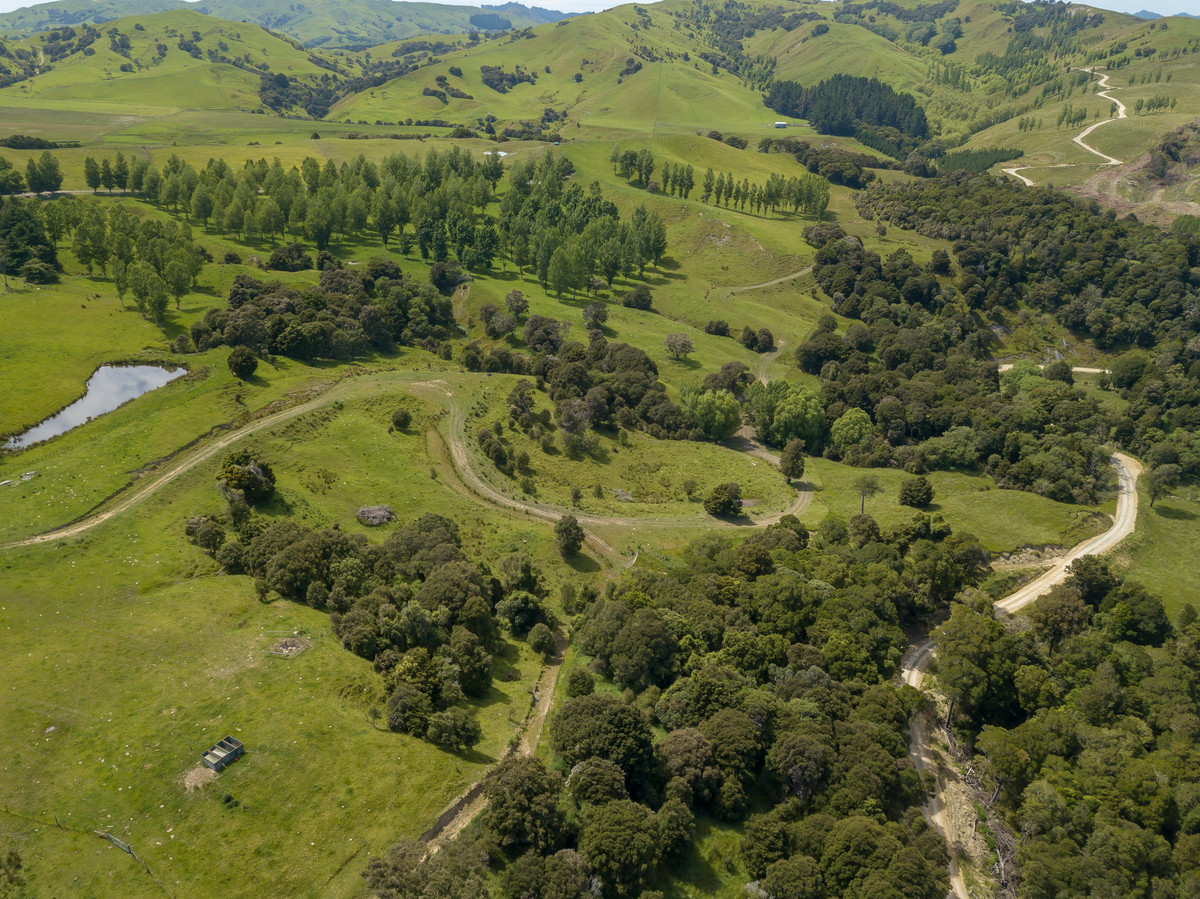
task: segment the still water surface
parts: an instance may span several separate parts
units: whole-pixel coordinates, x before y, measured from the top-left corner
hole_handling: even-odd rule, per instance
[[[160,387],[187,373],[185,368],[167,369],[159,366],[143,365],[124,366],[104,365],[99,367],[87,382],[85,395],[78,400],[34,427],[4,443],[6,449],[22,449],[64,433],[98,416],[111,411],[128,401]]]

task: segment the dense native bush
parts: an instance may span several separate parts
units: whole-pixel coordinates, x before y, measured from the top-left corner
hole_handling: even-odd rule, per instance
[[[507,896],[624,896],[672,887],[675,860],[690,849],[698,821],[724,820],[743,828],[740,855],[749,879],[786,895],[940,897],[946,891],[945,847],[919,813],[924,788],[906,753],[908,721],[921,700],[891,681],[907,641],[898,624],[920,610],[937,608],[980,577],[987,556],[970,537],[953,535],[939,521],[921,515],[881,536],[878,527],[823,526],[814,544],[795,518],[754,534],[737,547],[723,535],[707,535],[685,549],[681,563],[666,570],[633,569],[609,584],[603,596],[586,599],[573,628],[578,649],[591,659],[591,668],[625,692],[594,692],[595,674],[576,668],[564,701],[548,725],[553,764],[520,757],[501,763],[489,786],[480,844],[496,847],[489,860]],[[372,883],[410,861],[403,842],[373,868]],[[436,872],[420,864],[411,876],[422,881]],[[456,864],[460,880],[479,869]]]
[[[1193,763],[1194,737],[1185,729],[1200,716],[1195,697],[1200,667],[1200,627],[1190,606],[1173,628],[1159,599],[1097,557],[1085,557],[1072,565],[1068,579],[1024,611],[1011,628],[998,622],[987,599],[967,596],[937,633],[939,681],[955,701],[955,724],[975,755],[975,767],[998,798],[998,817],[1021,836],[1015,855],[1022,875],[1018,896],[1081,895],[1111,886],[1129,893],[1152,878],[1158,890],[1189,896],[1200,884],[1194,862],[1200,786]]]
[[[915,474],[937,469],[964,468],[988,472],[1000,486],[1030,490],[1057,500],[1093,503],[1113,487],[1104,444],[1115,442],[1140,453],[1156,450],[1159,465],[1180,465],[1180,477],[1196,477],[1200,322],[1189,312],[1200,297],[1194,262],[1200,259],[1200,244],[1186,228],[1167,233],[1050,191],[1024,192],[988,176],[963,174],[865,191],[857,201],[864,214],[952,242],[950,253],[940,250],[921,266],[903,249],[883,258],[831,225],[806,228],[805,238],[817,248],[813,275],[839,315],[856,320],[839,336],[835,319],[829,315],[795,351],[799,367],[821,378],[825,422],[831,427],[850,412],[865,413],[872,425],[857,438],[812,445],[853,464],[900,466]],[[1068,366],[1020,364],[1002,376],[990,359],[996,341],[984,318],[1020,320],[1031,308],[1054,316],[1066,327],[1109,348],[1144,344],[1151,353],[1126,352],[1113,363],[1111,383],[1134,402],[1124,411],[1107,410],[1074,386]]]

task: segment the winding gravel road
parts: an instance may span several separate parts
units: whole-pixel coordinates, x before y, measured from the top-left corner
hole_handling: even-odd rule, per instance
[[[1123,162],[1098,150],[1085,142],[1085,138],[1098,129],[1113,122],[1127,117],[1127,111],[1125,105],[1108,92],[1112,89],[1108,82],[1110,75],[1106,73],[1100,76],[1098,83],[1104,90],[1097,92],[1097,96],[1104,97],[1117,105],[1117,116],[1115,120],[1111,118],[1097,122],[1087,128],[1073,139],[1075,143],[1084,149],[1104,159],[1104,165],[1119,165]]]
[[[1011,614],[1029,604],[1066,579],[1069,565],[1081,557],[1104,553],[1115,547],[1135,530],[1138,508],[1137,479],[1143,469],[1139,462],[1127,455],[1117,452],[1112,459],[1119,481],[1117,507],[1112,526],[1105,532],[1079,544],[1064,556],[1056,560],[1050,568],[1035,580],[996,603],[996,611]],[[915,718],[910,730],[909,754],[917,770],[932,772],[935,777],[935,791],[923,809],[926,817],[949,843],[945,806],[943,778],[939,772],[930,738],[929,716],[923,715]],[[926,672],[935,655],[935,645],[932,638],[927,638],[909,652],[902,666],[901,679],[907,685],[920,689]],[[953,848],[950,846],[951,895],[957,899],[972,899]]]
[[[39,545],[79,536],[145,501],[174,480],[246,437],[333,403],[351,382],[343,381],[316,397],[252,421],[179,453],[165,463],[163,468],[135,482],[75,522],[32,537],[1,545],[0,549]],[[449,400],[451,419],[445,444],[455,482],[448,486],[471,499],[554,523],[565,513],[558,509],[508,497],[487,484],[472,467],[465,438],[466,406],[457,394],[464,392],[448,377],[420,381],[398,378],[392,383],[380,385],[380,392],[392,392],[403,387],[438,402]],[[588,544],[612,561],[622,555],[588,528],[595,527],[694,528],[700,526],[720,528],[763,527],[776,523],[786,514],[802,515],[814,496],[810,484],[798,484],[795,496],[783,512],[754,517],[749,525],[710,519],[669,517],[576,515],[586,532]],[[728,448],[754,456],[778,468],[779,457],[765,449],[744,432],[724,443]],[[431,430],[431,440],[442,440],[439,432]]]
[[[1099,76],[1098,83],[1103,89],[1096,95],[1109,100],[1117,106],[1117,116],[1094,123],[1073,138],[1073,142],[1085,150],[1101,158],[1105,166],[1121,165],[1123,161],[1102,152],[1085,142],[1086,138],[1097,129],[1118,120],[1127,118],[1127,108],[1120,100],[1112,96],[1110,91],[1116,89],[1109,86],[1109,73]],[[1072,167],[1073,163],[1061,163],[1056,165],[1044,166],[1027,166],[1004,168],[1000,170],[1021,181],[1027,186],[1034,186],[1035,182],[1019,172],[1034,168],[1053,168]],[[1094,69],[1083,70],[1094,74]]]

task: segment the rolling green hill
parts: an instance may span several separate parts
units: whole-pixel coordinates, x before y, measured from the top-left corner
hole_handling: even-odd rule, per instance
[[[25,35],[65,25],[104,24],[119,18],[188,9],[231,21],[251,23],[290,35],[308,46],[338,47],[372,45],[422,34],[455,34],[473,31],[499,31],[557,21],[563,14],[543,9],[529,9],[513,2],[497,9],[418,2],[397,3],[392,0],[314,0],[300,4],[271,0],[256,3],[245,0],[206,0],[197,4],[176,0],[55,0],[0,15],[0,33]]]
[[[186,9],[106,22],[103,33],[86,27],[57,29],[28,38],[24,43],[36,58],[30,78],[4,89],[3,97],[20,106],[65,109],[111,110],[196,108],[252,111],[264,109],[260,89],[261,75],[280,73],[300,83],[315,84],[331,75],[323,62],[292,41],[249,24],[235,24]]]
[[[330,111],[332,120],[363,123],[434,116],[481,127],[493,115],[497,132],[516,121],[539,122],[550,107],[569,124],[548,129],[566,136],[674,133],[718,129],[754,138],[772,121],[786,117],[762,106],[761,92],[773,81],[793,80],[808,88],[836,74],[872,77],[916,98],[945,147],[1010,147],[1022,150],[1035,164],[1063,166],[1055,180],[1075,182],[1088,179],[1103,160],[1072,141],[1079,131],[1114,109],[1084,68],[1107,71],[1132,101],[1162,97],[1177,104],[1130,117],[1096,135],[1097,147],[1123,159],[1148,147],[1164,132],[1200,114],[1196,53],[1200,48],[1200,22],[1179,17],[1152,23],[1094,8],[1044,4],[964,2],[871,2],[858,4],[752,2],[717,9],[681,0],[668,0],[648,7],[626,6],[438,54],[437,61],[345,98]]]

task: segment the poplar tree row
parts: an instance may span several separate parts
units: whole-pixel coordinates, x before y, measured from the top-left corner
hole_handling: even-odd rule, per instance
[[[808,173],[786,179],[777,173],[771,174],[765,185],[752,184],[746,177],[739,182],[731,173],[715,174],[711,168],[704,174],[702,199],[729,208],[731,201],[736,209],[745,210],[747,204],[756,213],[767,211],[774,213],[790,207],[793,213],[802,213],[806,216],[819,221],[828,206],[830,194],[829,182],[821,176]]]

